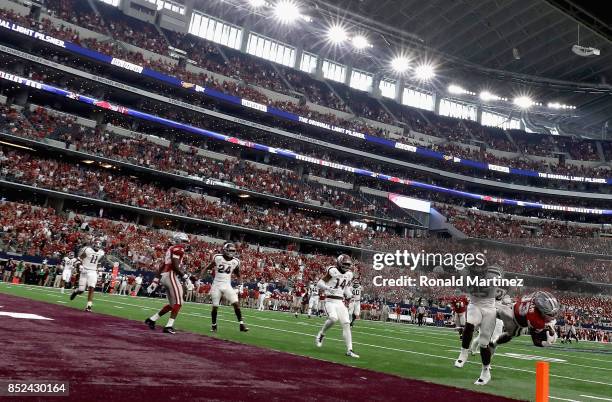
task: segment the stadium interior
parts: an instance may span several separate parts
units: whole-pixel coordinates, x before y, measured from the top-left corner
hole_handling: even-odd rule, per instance
[[[158,285],[158,270],[174,258],[169,248],[181,232],[189,237],[189,249],[181,259],[186,303],[176,322],[177,334],[195,349],[191,377],[215,369],[197,343],[226,354],[228,370],[241,370],[232,357],[245,352],[233,343],[209,343],[209,315],[217,319],[209,264],[232,243],[240,260],[240,278],[230,276],[250,332],[237,329],[221,332],[236,322],[227,297],[220,310],[219,338],[244,344],[281,366],[305,364],[312,378],[300,389],[300,373],[288,367],[286,388],[233,383],[226,394],[208,384],[201,395],[189,381],[169,380],[180,400],[276,400],[318,400],[332,394],[332,400],[402,400],[402,378],[418,400],[534,400],[533,355],[546,357],[551,365],[551,400],[582,401],[611,400],[612,340],[612,151],[612,17],[594,3],[565,0],[450,1],[292,0],[0,0],[0,310],[35,308],[53,315],[51,307],[16,297],[56,304],[65,320],[78,321],[85,299],[59,301],[63,259],[101,241],[106,255],[95,284],[94,315],[128,333],[139,327],[132,344],[153,343],[133,320],[144,320],[143,310],[157,311],[171,287]],[[553,293],[560,306],[554,315],[559,341],[545,353],[521,337],[516,350],[493,357],[493,380],[485,387],[473,386],[474,364],[468,381],[452,364],[462,344],[457,338],[454,301],[459,289],[441,284],[458,273],[452,264],[427,261],[410,270],[393,263],[381,271],[371,268],[376,255],[401,250],[425,254],[481,252],[507,277],[525,284],[505,291],[514,299],[537,291]],[[344,330],[330,330],[332,358],[314,347],[315,331],[329,314],[317,304],[310,319],[309,298],[295,289],[316,285],[338,262],[341,254],[352,258],[353,279],[363,288],[352,336],[360,362],[342,360]],[[334,394],[333,377],[318,388],[314,384],[335,366],[369,371],[346,373],[357,378],[382,376],[376,389],[348,381],[349,394]],[[106,391],[79,378],[86,373],[69,366],[72,400],[98,400],[86,391]],[[426,286],[379,285],[380,275],[390,278],[427,276],[440,282]],[[140,390],[130,399],[118,385],[116,400],[173,400],[169,393],[152,396]],[[24,362],[14,371],[0,369],[0,380],[22,380],[33,367]],[[292,363],[275,351],[319,359]],[[43,321],[15,329],[35,334]],[[425,328],[415,325],[422,306],[425,310]],[[78,278],[67,278],[67,290],[77,289]],[[97,322],[79,322],[83,334]],[[14,359],[29,350],[17,344]],[[438,363],[405,362],[429,357]],[[296,293],[301,301],[293,320]],[[0,315],[4,327],[15,325]],[[265,383],[266,372],[253,376]]]

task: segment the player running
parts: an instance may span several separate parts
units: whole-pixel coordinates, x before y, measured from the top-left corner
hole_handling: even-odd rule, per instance
[[[466,315],[467,307],[469,303],[468,299],[466,295],[461,295],[461,290],[457,289],[457,294],[452,298],[451,303],[451,307],[453,314],[455,324],[455,328],[459,334],[459,339],[462,339],[463,333],[465,327],[466,321]]]
[[[213,307],[211,313],[212,325],[211,332],[217,332],[217,319],[218,309],[221,299],[224,298],[233,306],[235,314],[239,323],[239,328],[241,332],[247,332],[248,330],[243,321],[238,298],[236,291],[232,288],[231,283],[232,272],[240,280],[240,261],[237,257],[237,250],[233,243],[228,242],[224,244],[222,254],[213,255],[213,259],[205,269],[208,272],[214,269],[214,280],[210,292]]]
[[[73,271],[77,263],[77,259],[75,257],[74,252],[70,252],[63,258],[62,263],[62,270],[60,286],[61,292],[63,295],[65,292],[65,288],[69,282],[70,283]]]
[[[351,318],[350,326],[353,327],[355,320],[360,317],[361,307],[361,296],[363,288],[356,278],[353,283],[352,293],[353,297],[351,298],[348,309],[349,315]]]
[[[159,278],[159,284],[165,285],[168,302],[161,310],[145,320],[145,323],[154,331],[156,327],[156,321],[162,316],[169,312],[172,312],[167,323],[163,330],[164,333],[175,334],[174,323],[182,306],[183,300],[183,288],[178,278],[189,280],[189,274],[182,271],[182,265],[187,246],[190,240],[186,233],[176,233],[172,239],[173,244],[166,250],[163,262],[157,273],[156,278]]]
[[[507,291],[499,287],[496,292],[496,298],[495,305],[497,313],[503,306],[507,306],[513,304],[513,301],[507,293]],[[503,333],[504,325],[503,321],[497,317],[496,322],[494,330],[490,340],[494,341]],[[473,355],[479,352],[479,333],[478,337],[474,337],[470,346],[470,353]]]
[[[88,292],[88,298],[87,305],[85,309],[86,312],[91,312],[93,304],[93,297],[98,278],[98,268],[105,255],[102,240],[98,238],[94,240],[92,247],[84,247],[79,254],[79,259],[73,264],[73,268],[80,267],[80,274],[78,282],[78,287],[70,294],[70,301],[74,300],[76,296],[82,294],[87,288]]]
[[[308,290],[309,299],[308,310],[308,318],[310,318],[314,311],[317,316],[319,312],[319,290],[316,284],[310,282]]]
[[[304,283],[299,281],[294,284],[293,294],[292,309],[294,312],[295,318],[297,318],[299,313],[301,314],[303,298],[306,292],[306,289]]]
[[[321,348],[326,331],[330,329],[338,320],[342,327],[343,336],[347,349],[346,355],[353,358],[359,358],[359,355],[353,352],[352,343],[352,337],[348,310],[344,302],[345,299],[349,300],[352,298],[351,285],[353,277],[353,273],[350,269],[353,263],[350,257],[346,254],[342,254],[337,258],[336,265],[328,267],[327,273],[318,283],[318,287],[324,291],[326,297],[325,308],[328,314],[328,318],[319,332],[316,337],[316,346]]]
[[[469,289],[471,300],[467,309],[467,322],[463,334],[461,352],[454,365],[458,368],[463,367],[469,356],[470,345],[476,328],[480,329],[478,339],[482,364],[482,368],[480,376],[474,385],[485,385],[491,380],[490,365],[492,352],[490,346],[491,338],[495,329],[496,319],[496,313],[495,302],[497,291],[497,287],[493,285],[489,286],[474,286]],[[496,266],[490,266],[483,272],[473,270],[473,274],[477,275],[481,279],[490,279],[502,277],[501,269]]]

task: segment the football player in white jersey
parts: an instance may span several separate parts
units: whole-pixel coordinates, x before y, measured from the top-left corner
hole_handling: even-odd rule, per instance
[[[513,301],[505,289],[499,288],[497,289],[495,305],[497,311],[504,306],[512,305]],[[491,338],[491,342],[495,342],[503,332],[504,328],[504,324],[502,320],[496,317],[496,322],[492,337]],[[479,352],[479,335],[473,338],[470,348],[470,353],[474,355]]]
[[[363,289],[358,280],[356,278],[353,282],[353,286],[352,291],[353,296],[349,303],[348,311],[351,318],[350,326],[353,327],[355,320],[360,316],[361,296]]]
[[[239,323],[240,332],[247,332],[248,330],[243,321],[238,298],[236,291],[232,288],[231,283],[232,272],[240,280],[240,261],[237,257],[237,250],[233,243],[229,242],[224,244],[222,254],[213,255],[213,259],[205,269],[210,272],[214,269],[214,278],[210,293],[213,305],[211,313],[212,323],[212,332],[217,332],[217,321],[218,307],[222,298],[225,298],[233,307]]]
[[[313,312],[318,315],[319,309],[319,290],[317,286],[317,285],[312,282],[311,282],[308,289],[309,298],[308,313],[308,318],[310,318],[313,313]]]
[[[70,282],[72,275],[73,270],[77,261],[75,257],[74,252],[70,252],[63,258],[62,263],[62,270],[60,287],[62,295],[65,291],[66,285]]]
[[[267,290],[268,284],[266,283],[265,282],[263,278],[257,283],[259,293],[258,304],[258,310],[260,311],[264,311],[264,304],[266,297]]]
[[[352,299],[351,285],[353,277],[353,273],[350,269],[353,263],[350,257],[346,254],[342,254],[337,258],[336,265],[328,267],[327,273],[318,283],[318,287],[324,291],[326,297],[325,302],[325,308],[328,314],[328,318],[319,332],[316,337],[316,346],[321,348],[326,331],[330,328],[338,321],[340,322],[347,350],[346,355],[353,358],[359,358],[359,355],[353,352],[349,313],[344,301]]]
[[[467,311],[467,320],[462,338],[461,352],[454,365],[458,368],[462,368],[468,359],[471,343],[475,329],[479,328],[479,334],[478,339],[482,364],[481,375],[474,384],[477,385],[485,385],[491,380],[490,366],[492,350],[489,345],[495,329],[496,321],[496,311],[495,304],[497,292],[497,287],[492,285],[490,286],[474,286],[469,289],[470,301]],[[498,266],[492,265],[483,270],[474,270],[470,273],[480,279],[502,278],[501,270]]]
[[[102,261],[105,255],[105,253],[102,247],[102,239],[95,239],[92,246],[85,247],[80,251],[78,260],[75,266],[80,266],[80,274],[78,286],[72,293],[70,296],[70,300],[74,300],[77,295],[82,294],[87,288],[88,292],[88,299],[85,311],[90,313],[92,310],[94,290],[98,279],[98,268]]]

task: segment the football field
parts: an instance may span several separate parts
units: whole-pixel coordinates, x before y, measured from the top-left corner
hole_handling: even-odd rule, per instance
[[[289,314],[269,311],[261,312],[243,308],[244,320],[251,331],[240,334],[232,308],[222,307],[219,313],[219,332],[213,336],[210,332],[210,305],[185,303],[175,324],[178,334],[168,337],[180,345],[183,331],[313,358],[405,377],[518,399],[533,400],[535,393],[535,360],[550,360],[550,392],[552,401],[612,401],[612,346],[603,344],[584,342],[567,345],[559,344],[549,349],[532,347],[530,337],[522,337],[498,348],[492,364],[492,380],[487,386],[481,387],[473,385],[480,372],[479,356],[473,356],[463,369],[453,368],[453,362],[458,354],[459,342],[457,333],[448,329],[417,327],[412,325],[366,321],[357,321],[353,330],[354,350],[362,357],[357,360],[344,356],[344,344],[339,326],[335,326],[329,331],[322,348],[315,347],[314,339],[323,322],[321,318],[295,317]],[[138,298],[95,293],[94,314],[82,313],[85,318],[102,314],[140,321],[158,310],[164,303],[163,299]],[[86,300],[82,295],[71,303],[68,292],[63,295],[56,289],[0,283],[0,293],[51,303],[80,310],[84,308]],[[34,311],[20,311],[19,304],[1,306],[0,310],[29,313]],[[166,316],[158,322],[164,325]]]

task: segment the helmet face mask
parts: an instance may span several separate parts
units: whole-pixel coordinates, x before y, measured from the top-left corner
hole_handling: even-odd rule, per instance
[[[172,238],[175,245],[176,244],[189,243],[189,238],[187,234],[181,232],[179,233],[175,233]]]
[[[552,294],[542,291],[538,291],[534,296],[534,303],[535,307],[545,319],[548,322],[556,318],[559,312],[559,308],[560,306],[558,300]]]
[[[337,259],[337,267],[341,273],[344,273],[352,267],[353,263],[351,257],[345,254],[341,254]]]
[[[236,258],[238,254],[235,245],[232,243],[226,243],[223,247],[223,254],[226,258],[233,259],[231,258]]]
[[[103,244],[102,240],[100,238],[96,238],[93,243],[93,248],[96,250],[100,250],[102,248]]]

